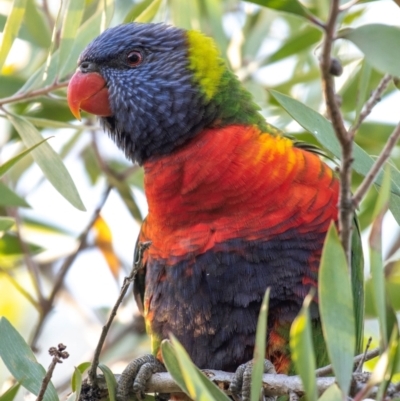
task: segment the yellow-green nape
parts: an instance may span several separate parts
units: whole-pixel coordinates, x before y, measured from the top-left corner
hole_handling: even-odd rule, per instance
[[[197,31],[187,31],[188,43],[188,49],[189,67],[194,73],[195,78],[198,82],[203,90],[208,100],[214,96],[218,88],[220,80],[225,68],[224,63],[220,56],[214,41],[210,38]]]

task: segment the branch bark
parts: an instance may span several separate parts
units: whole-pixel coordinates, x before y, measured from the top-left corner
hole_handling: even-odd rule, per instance
[[[371,169],[365,177],[355,193],[352,199],[353,203],[353,207],[357,208],[361,201],[374,182],[376,177],[387,160],[389,159],[391,152],[399,139],[400,139],[400,121],[390,136],[378,158],[376,160]]]
[[[340,168],[340,180],[341,184],[339,198],[339,228],[341,241],[344,249],[349,268],[351,268],[351,241],[354,209],[353,208],[351,190],[352,164],[353,142],[346,129],[337,100],[335,89],[334,77],[331,73],[331,57],[333,41],[335,36],[336,23],[339,12],[340,0],[332,0],[323,43],[320,61],[320,67],[322,75],[322,86],[328,113],[337,137],[340,143],[342,151],[342,160]]]
[[[282,396],[294,394],[300,397],[304,395],[304,391],[301,380],[299,376],[290,376],[279,374],[264,374],[263,377],[262,385],[267,396]],[[146,393],[182,393],[181,389],[175,382],[169,373],[155,373],[150,378],[146,389]],[[227,394],[230,395],[228,388],[235,374],[233,373],[215,370],[203,370],[204,374],[222,390]],[[363,391],[370,375],[369,373],[353,373],[352,395],[357,394]],[[320,395],[329,387],[336,382],[335,377],[321,377],[316,379],[318,392]],[[98,377],[98,388],[100,391],[100,396],[99,400],[105,400],[108,396],[108,392],[104,376]],[[386,394],[392,398],[399,395],[396,386],[390,384]],[[86,399],[85,393],[91,394],[91,386],[84,382],[81,399]],[[372,397],[377,394],[378,386],[372,388],[369,394]],[[134,401],[133,393],[128,401]],[[120,375],[115,375],[118,382]]]

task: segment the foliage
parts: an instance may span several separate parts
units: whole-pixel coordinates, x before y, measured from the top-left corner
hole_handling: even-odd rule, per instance
[[[326,117],[318,57],[321,51],[322,29],[330,14],[328,1],[255,0],[245,3],[238,0],[67,0],[63,2],[40,0],[11,0],[0,3],[0,121],[2,132],[0,139],[0,314],[0,356],[10,372],[0,369],[0,384],[11,374],[27,391],[37,394],[48,362],[43,350],[62,340],[69,348],[72,357],[56,370],[57,376],[46,392],[46,400],[61,397],[71,389],[78,392],[100,329],[118,291],[117,284],[128,270],[137,230],[146,209],[143,199],[142,171],[136,166],[131,166],[113,146],[92,117],[84,114],[83,123],[77,123],[69,112],[66,101],[66,87],[80,53],[91,40],[107,27],[132,20],[166,22],[185,28],[199,29],[215,39],[226,61],[259,103],[268,122],[299,139],[318,146],[337,164],[342,152],[334,127]],[[333,54],[345,71],[335,82],[341,98],[341,110],[346,126],[354,128],[355,136],[352,190],[357,195],[363,177],[367,176],[397,123],[398,81],[384,74],[399,76],[399,28],[379,19],[378,7],[385,7],[384,19],[391,15],[399,21],[400,10],[394,1],[353,1],[343,5],[338,18],[338,40],[334,41]],[[382,354],[369,381],[358,396],[365,395],[374,385],[379,385],[378,397],[382,398],[393,375],[400,372],[396,311],[400,310],[399,250],[400,246],[400,156],[399,147],[395,145],[389,161],[390,169],[373,177],[375,185],[362,195],[358,218],[365,237],[371,231],[369,246],[371,273],[366,275],[366,330],[382,346]],[[308,297],[291,330],[291,343],[296,366],[309,399],[338,399],[348,392],[353,364],[355,334],[353,328],[354,313],[345,256],[336,232],[332,227],[325,245],[319,294],[324,332],[337,382],[321,396],[316,389],[314,353],[310,330]],[[149,345],[138,317],[132,324],[131,305],[129,299],[122,306],[101,359],[114,369],[117,360],[128,360],[145,352]],[[179,342],[163,343],[166,363],[172,374],[185,391],[199,399],[227,399],[191,364]],[[13,399],[22,392],[17,385],[6,392],[11,383],[0,388],[0,401]],[[381,105],[365,120],[374,105],[371,101],[377,88]],[[113,389],[113,376],[103,363],[100,368]],[[29,346],[37,348],[38,363]]]

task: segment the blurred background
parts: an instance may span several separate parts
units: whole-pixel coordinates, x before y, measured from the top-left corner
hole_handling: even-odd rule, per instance
[[[270,88],[289,95],[324,115],[318,57],[322,31],[305,18],[291,11],[262,7],[263,1],[246,2],[235,0],[90,0],[82,1],[36,0],[14,1],[0,0],[0,31],[17,3],[25,10],[18,35],[2,66],[0,77],[0,166],[35,142],[33,138],[49,138],[42,153],[29,153],[4,174],[0,183],[0,215],[12,225],[0,230],[0,316],[6,316],[34,349],[39,361],[46,367],[50,362],[48,348],[64,342],[71,356],[55,371],[54,383],[62,393],[67,392],[74,366],[90,359],[109,311],[115,302],[123,279],[131,268],[134,246],[141,222],[148,212],[142,184],[142,170],[128,162],[91,116],[83,114],[82,122],[75,121],[66,104],[66,83],[75,69],[78,55],[91,40],[107,27],[135,20],[169,23],[184,28],[201,30],[215,39],[225,59],[257,101],[268,122],[288,133],[317,144],[313,136],[303,131],[267,92]],[[337,40],[334,51],[345,71],[336,81],[346,123],[352,123],[362,104],[385,74],[367,66],[361,52],[348,41]],[[116,372],[121,371],[128,360],[149,351],[149,343],[130,291],[116,317],[101,359]],[[378,155],[399,119],[400,93],[392,83],[357,134],[356,141],[369,155]],[[400,24],[400,9],[395,1],[359,1],[340,16],[342,28],[355,27],[368,23]],[[395,260],[387,266],[387,277],[394,304],[400,309],[400,274],[396,256],[400,246],[400,230],[389,211],[384,220],[384,257]],[[368,237],[377,190],[373,187],[360,207],[359,213],[367,261],[366,278],[368,282]],[[329,1],[307,0],[302,3],[321,20],[327,19]],[[367,290],[367,307],[366,335],[376,336],[377,326],[370,294]],[[0,394],[11,384],[7,370],[0,359]],[[400,148],[396,147],[391,160],[393,166],[400,167]],[[60,159],[70,175],[70,181],[61,180]],[[354,173],[354,189],[362,179]],[[60,156],[56,161],[48,146]]]

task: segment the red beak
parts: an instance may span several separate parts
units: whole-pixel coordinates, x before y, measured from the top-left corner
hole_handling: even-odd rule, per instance
[[[81,120],[80,110],[83,110],[95,115],[104,117],[113,115],[109,103],[109,95],[105,80],[99,73],[95,72],[84,73],[78,70],[70,80],[67,93],[67,98],[70,109],[72,113],[77,119]]]

